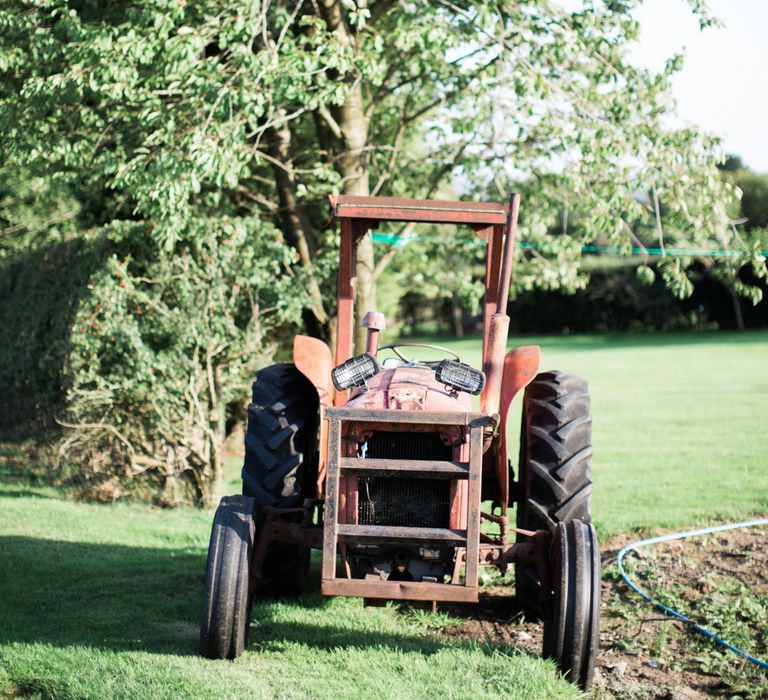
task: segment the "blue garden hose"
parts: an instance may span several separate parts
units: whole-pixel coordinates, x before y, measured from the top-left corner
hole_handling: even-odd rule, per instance
[[[619,552],[617,558],[618,567],[624,581],[638,594],[668,615],[681,621],[712,640],[751,662],[763,668],[768,670],[768,662],[757,658],[729,643],[705,628],[700,626],[684,615],[666,606],[646,593],[630,580],[623,567],[622,561],[626,553],[630,551],[636,551],[645,546],[734,529],[764,525],[768,525],[768,519],[755,520],[723,525],[655,537],[634,542],[622,548]]]

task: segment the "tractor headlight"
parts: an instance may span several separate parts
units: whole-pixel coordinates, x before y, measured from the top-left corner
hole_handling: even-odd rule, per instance
[[[366,379],[373,377],[382,370],[377,360],[372,354],[366,352],[362,354],[351,358],[332,370],[331,374],[333,383],[337,390],[342,391],[354,387],[365,387]]]
[[[485,376],[483,372],[475,369],[464,363],[452,360],[442,360],[436,370],[436,379],[440,382],[457,391],[462,391],[471,394],[479,394],[482,390],[485,384]]]

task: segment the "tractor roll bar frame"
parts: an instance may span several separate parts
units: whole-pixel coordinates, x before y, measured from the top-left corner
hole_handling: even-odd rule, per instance
[[[489,357],[489,339],[494,330],[502,331],[504,324],[492,323],[493,316],[506,316],[506,308],[515,242],[519,204],[519,194],[511,194],[509,204],[485,203],[441,200],[419,200],[388,197],[369,197],[346,195],[329,195],[334,217],[340,224],[340,262],[338,276],[338,317],[335,354],[335,364],[339,365],[354,355],[354,308],[356,281],[356,249],[358,241],[370,231],[378,228],[380,221],[414,222],[440,224],[469,225],[486,244],[486,274],[485,278],[483,366],[489,376],[482,402],[483,410],[493,412],[498,410],[499,396],[492,396],[494,387],[499,388],[503,367],[503,353],[506,343],[506,328],[503,328],[503,338],[496,338],[490,344],[495,355],[501,350],[501,357]],[[346,403],[347,392],[337,392],[333,405],[340,407]]]

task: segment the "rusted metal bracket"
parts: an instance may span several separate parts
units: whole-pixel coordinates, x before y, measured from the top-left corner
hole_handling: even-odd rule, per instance
[[[329,423],[329,446],[324,525],[322,577],[321,591],[327,595],[343,595],[385,599],[468,602],[477,602],[478,570],[480,562],[480,496],[484,429],[496,425],[497,417],[479,413],[410,412],[386,409],[332,408],[325,413]],[[390,423],[464,427],[469,431],[469,457],[467,462],[431,462],[431,473],[444,470],[450,478],[465,478],[468,482],[466,530],[439,528],[375,526],[339,522],[339,496],[341,471],[366,469],[357,461],[342,457],[342,424],[346,423]],[[339,544],[382,542],[408,544],[435,543],[455,547],[466,552],[464,585],[424,582],[336,578],[336,561]],[[412,460],[377,460],[371,463],[371,468],[380,471],[399,473],[406,471],[419,471],[423,466]]]
[[[312,517],[315,507],[323,503],[315,499],[306,499],[303,507],[289,508],[276,508],[269,506],[262,509],[260,522],[257,523],[255,539],[252,556],[250,585],[254,591],[263,578],[263,565],[269,546],[273,542],[282,542],[296,544],[303,547],[321,549],[322,545],[322,527],[312,525]],[[301,516],[301,521],[286,521],[284,518]]]

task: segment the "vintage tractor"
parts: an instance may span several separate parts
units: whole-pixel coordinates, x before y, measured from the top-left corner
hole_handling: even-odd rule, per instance
[[[535,345],[506,350],[509,319],[506,313],[520,197],[512,194],[508,204],[339,196],[330,201],[340,228],[340,262],[338,276],[338,321],[334,363],[328,345],[315,338],[296,336],[292,364],[276,364],[258,372],[248,413],[242,495],[223,497],[215,515],[208,556],[201,630],[201,651],[206,657],[235,659],[245,648],[253,595],[299,593],[307,574],[311,547],[322,551],[321,593],[361,597],[370,604],[388,600],[477,603],[479,567],[515,568],[516,595],[509,604],[544,621],[544,655],[555,660],[568,679],[586,689],[591,683],[598,640],[600,577],[598,544],[590,516],[591,472],[591,421],[586,381],[561,371],[539,372],[540,350]],[[482,372],[464,363],[450,350],[432,346],[440,355],[434,361],[419,361],[423,346],[401,343],[379,346],[379,335],[385,326],[383,315],[370,311],[362,324],[368,328],[366,352],[353,356],[356,240],[383,221],[469,225],[487,245]],[[511,400],[524,388],[523,421],[516,481],[509,458],[506,431]],[[516,528],[509,525],[508,510],[516,502]],[[473,410],[471,395],[480,395],[480,411]]]

